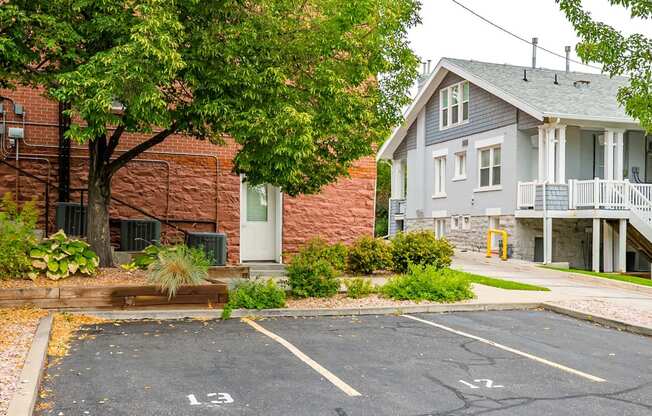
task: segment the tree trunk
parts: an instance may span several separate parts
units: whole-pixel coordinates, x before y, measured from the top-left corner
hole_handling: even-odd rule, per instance
[[[90,157],[90,162],[88,180],[87,234],[88,242],[99,257],[101,267],[110,267],[113,265],[110,242],[109,213],[109,209],[111,198],[111,183],[112,175],[108,167],[106,155],[106,142],[104,138],[99,138],[89,143]]]

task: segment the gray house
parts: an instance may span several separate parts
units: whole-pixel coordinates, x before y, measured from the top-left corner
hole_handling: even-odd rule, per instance
[[[445,58],[422,80],[419,92],[407,113],[404,125],[397,128],[379,151],[378,157],[392,162],[392,193],[390,201],[390,235],[402,230],[428,228],[453,242],[459,249],[485,250],[487,231],[491,227],[507,230],[513,257],[546,263],[567,261],[573,267],[609,271],[649,271],[652,252],[652,136],[647,136],[639,124],[625,113],[616,100],[618,88],[629,81],[625,78],[610,78],[605,75],[568,72]]]

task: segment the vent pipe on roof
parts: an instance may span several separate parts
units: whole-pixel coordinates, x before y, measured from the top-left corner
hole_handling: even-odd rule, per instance
[[[567,73],[570,72],[570,55],[571,47],[569,46],[565,46],[565,57],[566,55],[565,61],[566,65],[565,70]]]
[[[427,62],[427,74],[429,75],[431,71],[431,62],[430,58]]]
[[[538,39],[537,37],[533,37],[532,40],[532,47],[533,45],[532,52],[532,68],[535,69],[536,69],[536,57],[537,51]]]

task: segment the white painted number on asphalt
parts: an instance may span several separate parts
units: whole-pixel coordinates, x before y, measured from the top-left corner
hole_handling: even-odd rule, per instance
[[[475,379],[472,381],[476,383],[483,384],[479,386],[463,380],[459,380],[459,382],[463,384],[472,389],[485,388],[503,388],[504,386],[502,385],[494,384],[494,381],[490,379]]]
[[[203,403],[198,400],[194,394],[191,394],[186,396],[189,401],[189,405],[193,406],[207,405],[209,406],[213,404],[230,404],[234,402],[234,400],[230,394],[226,393],[209,393],[205,396],[212,399],[207,403]]]

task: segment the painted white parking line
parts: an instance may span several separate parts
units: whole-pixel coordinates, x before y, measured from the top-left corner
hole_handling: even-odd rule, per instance
[[[461,331],[433,322],[409,315],[400,315],[403,317],[411,319],[440,329],[487,344],[495,347],[530,359],[549,366],[568,372],[595,382],[604,382],[607,380],[563,365],[562,365],[540,357],[506,346],[484,338]]]
[[[335,375],[315,361],[305,354],[292,344],[283,338],[266,329],[257,323],[247,318],[241,320],[255,329],[282,345],[298,358],[316,371],[322,376],[328,380],[346,394],[353,397],[362,395],[359,392],[347,384]]]

